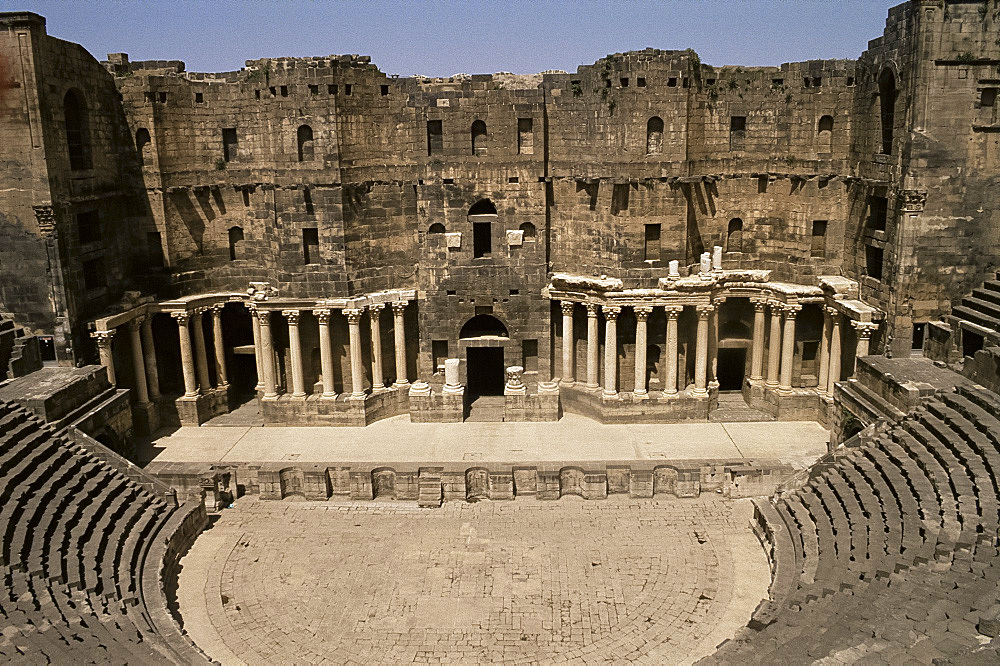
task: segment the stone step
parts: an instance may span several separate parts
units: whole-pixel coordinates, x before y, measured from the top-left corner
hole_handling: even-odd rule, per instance
[[[1000,330],[1000,320],[989,316],[971,308],[963,306],[953,307],[952,314],[956,317],[993,330]]]

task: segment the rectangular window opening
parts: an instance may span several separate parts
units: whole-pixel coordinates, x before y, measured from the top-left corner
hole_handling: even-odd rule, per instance
[[[455,290],[446,290],[446,295],[450,296],[454,296],[457,295],[457,291]]]
[[[102,237],[100,225],[100,218],[97,209],[76,214],[76,219],[79,243],[84,245],[100,241]]]
[[[855,81],[854,77],[849,76],[847,77],[846,78],[846,82],[845,82],[847,87],[853,87],[855,83]]]
[[[747,120],[745,116],[731,116],[730,131],[733,132],[746,132],[746,120]]]
[[[304,264],[316,264],[320,263],[319,243],[318,234],[318,228],[313,227],[309,228],[303,228],[302,232]]]
[[[380,92],[381,96],[388,96],[389,94],[389,86],[387,85],[380,85]]]
[[[882,231],[886,230],[888,204],[888,200],[886,196],[871,195],[868,200],[869,214],[867,222],[868,229]]]
[[[828,221],[824,220],[814,220],[812,227],[811,252],[809,256],[821,258],[825,257],[826,243],[826,236]]]
[[[812,81],[813,88],[814,87],[821,87],[822,85],[822,78],[820,77],[814,77]]]
[[[772,85],[773,87],[777,87],[781,86],[785,83],[784,82],[783,78],[776,78],[772,79]]]
[[[508,179],[508,183],[511,184],[518,184],[519,182],[519,177],[509,177]]]
[[[629,79],[627,78],[620,78],[620,87],[625,88],[629,87]]]
[[[533,154],[533,120],[530,118],[519,118],[517,122],[518,134],[518,154]]]
[[[255,90],[255,98],[258,100],[262,99],[261,98],[260,90],[258,89],[259,90]]]
[[[981,91],[980,102],[980,107],[993,107],[995,106],[998,88],[985,88]]]
[[[319,93],[319,85],[317,84],[309,84],[308,86],[310,95],[318,95]]]
[[[280,92],[282,97],[287,97],[289,93],[288,91],[288,87],[287,85],[283,85],[281,86],[280,87]]]
[[[158,95],[159,102],[165,104],[167,101],[167,92],[159,92]]]
[[[474,258],[487,257],[491,255],[491,222],[473,222],[473,234]]]
[[[223,128],[222,131],[223,155],[225,161],[228,162],[236,159],[238,144],[238,140],[236,128]]]
[[[667,81],[667,86],[670,87],[676,87],[677,85],[677,77],[669,77]]]
[[[509,291],[509,295],[512,296],[519,295],[519,289],[510,289]]]
[[[646,79],[643,77],[637,77],[636,83],[637,87],[646,87]]]
[[[527,339],[522,341],[522,366],[525,372],[537,373],[538,369],[538,343],[537,339]]]
[[[611,215],[618,215],[629,208],[629,183],[619,183],[613,185],[611,208]]]
[[[882,277],[884,250],[872,245],[865,245],[866,263],[866,272],[868,276],[877,280],[881,281]]]
[[[203,93],[199,92],[195,92],[195,102],[198,103],[202,103],[204,102],[204,98]]]
[[[82,263],[85,290],[90,291],[106,287],[106,274],[104,266],[104,261],[102,257],[98,257]]]
[[[645,224],[645,231],[644,261],[659,261],[660,257],[661,243],[660,239],[661,235],[661,224]]]
[[[427,148],[428,156],[441,153],[443,149],[443,129],[441,120],[427,120]]]
[[[327,91],[329,95],[337,95],[338,93],[338,86],[335,84],[328,84],[327,87]]]
[[[448,340],[432,340],[432,358],[433,372],[436,374],[443,373],[445,369],[445,361],[448,357]]]
[[[444,183],[442,184],[454,184],[454,178],[444,178],[442,182]]]
[[[345,84],[344,87],[344,91],[346,96],[348,96],[352,95],[352,84]]]

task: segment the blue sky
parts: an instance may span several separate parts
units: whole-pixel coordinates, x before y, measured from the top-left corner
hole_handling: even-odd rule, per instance
[[[239,69],[248,58],[288,56],[309,56],[348,53],[369,54],[382,71],[390,74],[444,76],[455,73],[536,72],[552,68],[570,71],[610,53],[649,47],[668,49],[694,48],[706,64],[777,65],[783,62],[825,58],[856,58],[866,47],[868,40],[881,36],[888,8],[899,2],[876,0],[668,0],[663,2],[617,1],[554,2],[549,0],[523,1],[368,1],[362,2],[303,0],[276,1],[196,0],[0,0],[1,11],[31,10],[46,16],[48,34],[81,44],[100,60],[110,52],[127,52],[132,60],[175,59],[186,61],[188,71],[225,71]]]

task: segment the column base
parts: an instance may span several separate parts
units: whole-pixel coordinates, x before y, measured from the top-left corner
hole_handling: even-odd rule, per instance
[[[708,389],[702,388],[703,389],[696,388],[691,391],[691,396],[697,398],[706,398],[710,395]]]
[[[334,393],[327,393],[325,392],[321,394],[320,398],[324,400],[335,400],[338,394]]]
[[[576,383],[574,379],[566,379],[564,380],[559,380],[558,383],[561,387],[573,387]]]
[[[302,393],[291,393],[290,398],[301,400],[304,400],[307,396],[308,395],[304,392],[300,392]]]
[[[595,390],[600,389],[600,385],[597,383],[591,383],[589,382],[585,384],[585,388],[592,391]]]
[[[610,391],[606,389],[602,391],[602,399],[616,399],[620,396],[617,391]]]
[[[639,400],[648,399],[648,390],[634,390],[633,393],[633,398]]]
[[[397,381],[392,384],[392,387],[401,390],[408,390],[410,386],[410,382],[406,381]]]

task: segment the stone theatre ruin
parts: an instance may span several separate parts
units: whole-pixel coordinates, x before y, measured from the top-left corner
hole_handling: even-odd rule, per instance
[[[144,625],[109,638],[127,659],[204,660],[166,609],[177,560],[205,524],[205,504],[184,497],[192,488],[218,499],[221,474],[206,467],[188,478],[149,475],[127,461],[135,439],[168,427],[196,426],[250,406],[264,425],[365,427],[400,415],[414,423],[556,422],[568,414],[616,425],[755,420],[819,422],[831,431],[830,452],[812,472],[753,487],[781,496],[755,500],[755,523],[773,570],[770,598],[715,658],[820,658],[850,644],[847,631],[798,646],[782,628],[822,623],[890,578],[935,561],[943,590],[959,562],[996,589],[1000,358],[1000,209],[996,205],[1000,174],[1000,8],[995,0],[911,0],[889,10],[885,31],[855,60],[814,60],[771,67],[712,66],[691,50],[648,49],[609,55],[574,72],[402,77],[384,73],[364,55],[259,59],[234,72],[194,73],[180,60],[133,61],[120,52],[99,61],[78,45],[47,35],[45,18],[29,12],[0,12],[0,415],[5,623],[40,626],[16,600],[61,585],[143,610]],[[538,497],[683,494],[718,489],[736,498],[734,465],[615,469],[471,468],[435,472],[333,467],[240,469],[249,492],[278,499],[296,493],[371,499],[387,487],[396,499],[512,498],[524,489]],[[97,508],[75,508],[76,494],[103,493],[91,485],[48,487],[59,465],[115,479]],[[70,654],[73,646],[30,642],[41,633],[8,634],[0,656]],[[999,632],[995,600],[953,598],[966,614],[982,611],[984,643]],[[67,536],[36,544],[15,525],[22,516]],[[39,498],[80,515],[64,525],[36,508]],[[935,649],[952,656],[971,646],[950,636]],[[111,543],[88,548],[106,513]],[[910,604],[905,586],[882,597]],[[939,520],[939,534],[913,527]]]

